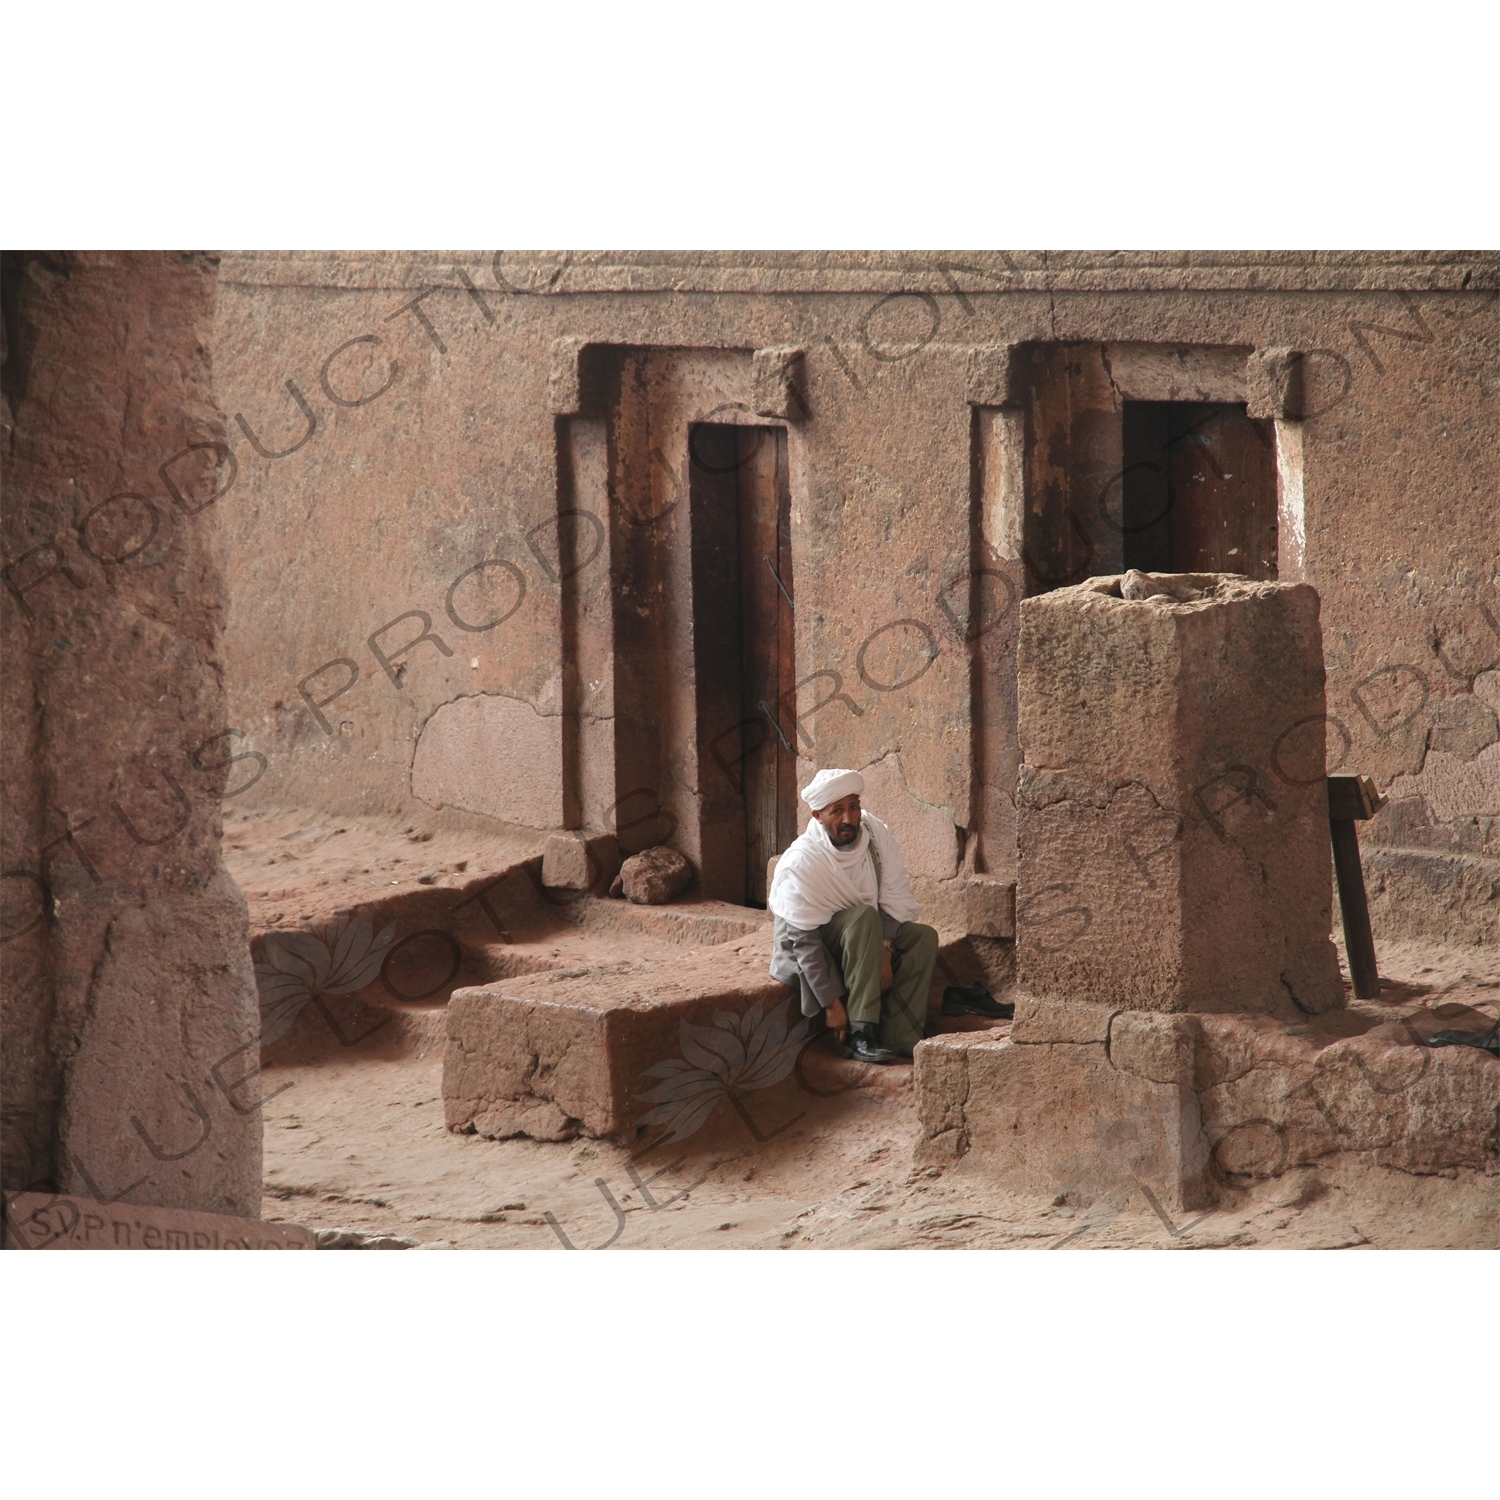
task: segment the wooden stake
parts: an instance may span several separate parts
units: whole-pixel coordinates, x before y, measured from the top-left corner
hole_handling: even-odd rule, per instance
[[[1380,997],[1378,970],[1355,821],[1371,818],[1386,802],[1368,777],[1330,776],[1328,780],[1329,812],[1334,861],[1349,967],[1355,995],[1365,1000]]]

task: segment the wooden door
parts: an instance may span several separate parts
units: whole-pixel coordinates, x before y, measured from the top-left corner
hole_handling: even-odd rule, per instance
[[[1277,507],[1274,447],[1269,423],[1249,419],[1243,405],[1176,402],[1125,402],[1121,520],[1124,567],[1160,572],[1235,572],[1252,579],[1273,580],[1277,577]]]
[[[794,703],[791,696],[795,680],[795,639],[786,433],[784,429],[737,427],[739,453],[739,505],[741,576],[742,711],[749,737],[758,741],[742,762],[745,807],[746,901],[764,906],[767,891],[766,866],[798,834]],[[759,720],[768,732],[756,736],[748,726]]]
[[[786,847],[798,831],[793,691],[795,642],[785,429],[700,423],[690,433],[694,564],[694,655],[698,712],[698,768],[704,892],[717,898],[759,906],[766,904],[766,862]]]

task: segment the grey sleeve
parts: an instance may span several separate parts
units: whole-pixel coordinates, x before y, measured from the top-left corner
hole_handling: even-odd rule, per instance
[[[888,941],[894,938],[904,924],[898,921],[881,907],[880,914],[882,925],[882,938]]]
[[[781,939],[783,950],[789,951],[820,1005],[826,1009],[829,1004],[844,997],[845,990],[838,972],[816,930],[802,930],[786,925]]]

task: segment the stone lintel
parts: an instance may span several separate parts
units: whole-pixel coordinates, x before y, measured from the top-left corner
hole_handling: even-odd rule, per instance
[[[974,347],[969,353],[967,370],[966,399],[971,406],[991,408],[1010,408],[1020,406],[1024,399],[1022,365],[1018,356],[1020,346],[1011,344]]]
[[[578,337],[562,337],[553,342],[548,391],[549,408],[553,416],[577,416],[582,408],[582,383],[580,365],[582,353],[589,341]]]
[[[1285,347],[1258,349],[1248,357],[1246,369],[1247,415],[1253,419],[1301,420],[1304,409],[1303,392],[1303,352]]]
[[[801,389],[805,351],[797,347],[786,346],[755,350],[752,361],[752,407],[757,415],[793,423],[803,422],[811,414]]]

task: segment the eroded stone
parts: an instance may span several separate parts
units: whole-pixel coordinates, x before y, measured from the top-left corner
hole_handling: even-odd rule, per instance
[[[641,1098],[660,1080],[646,1070],[683,1057],[684,1026],[717,1029],[755,1005],[781,1013],[781,1033],[792,1034],[802,1019],[794,996],[767,973],[769,926],[753,935],[697,953],[586,970],[534,975],[493,986],[457,990],[450,1001],[443,1084],[446,1123],[450,1131],[555,1140],[583,1134],[628,1140],[654,1104]],[[751,1066],[743,1045],[717,1038],[723,1045],[713,1058],[726,1086],[738,1082],[737,1062]]]
[[[548,839],[543,854],[542,881],[545,886],[557,889],[606,891],[619,873],[624,857],[618,838],[610,832],[587,837],[575,830],[551,835]]]
[[[1111,1022],[1108,1048],[1060,1041],[1037,1045],[997,1044],[978,1033],[925,1039],[916,1049],[916,1089],[922,1128],[917,1161],[967,1159],[967,1168],[1018,1190],[1103,1197],[1145,1186],[1168,1208],[1188,1209],[1231,1201],[1251,1183],[1332,1161],[1425,1174],[1458,1169],[1500,1173],[1500,1064],[1477,1048],[1427,1048],[1422,1037],[1443,1022],[1431,1014],[1379,1027],[1337,1014],[1300,1027],[1261,1016],[1179,1016],[1120,1011]]]
[[[665,904],[684,892],[694,879],[693,866],[683,855],[664,845],[657,845],[624,861],[620,869],[619,879],[624,897],[637,904],[652,905]]]
[[[1019,659],[1019,724],[1024,760],[1017,793],[1019,850],[1017,922],[1019,981],[1034,993],[1156,1011],[1254,1011],[1290,1017],[1323,1011],[1343,1003],[1336,956],[1328,936],[1332,912],[1331,865],[1324,774],[1323,668],[1317,594],[1308,586],[1251,582],[1233,575],[1139,575],[1131,591],[1161,590],[1137,601],[1119,596],[1120,580],[1101,578],[1023,601]]]

